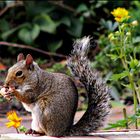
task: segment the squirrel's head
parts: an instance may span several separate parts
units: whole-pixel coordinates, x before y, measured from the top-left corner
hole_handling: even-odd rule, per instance
[[[7,76],[5,81],[5,85],[10,86],[14,86],[16,88],[20,85],[22,85],[23,84],[26,79],[27,81],[27,77],[29,78],[31,73],[34,71],[33,58],[29,53],[26,57],[26,59],[24,59],[24,55],[21,53],[20,53],[17,58],[17,63],[15,64],[10,68],[9,68]]]

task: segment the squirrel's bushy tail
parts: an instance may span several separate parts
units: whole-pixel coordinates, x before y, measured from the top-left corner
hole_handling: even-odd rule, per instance
[[[84,85],[86,89],[88,96],[88,107],[85,113],[79,121],[74,125],[72,127],[68,133],[68,135],[74,136],[82,135],[86,135],[96,130],[103,125],[107,116],[109,112],[109,89],[103,81],[102,78],[100,78],[98,73],[94,70],[91,69],[88,58],[87,59],[87,54],[90,47],[90,37],[84,37],[83,39],[79,40],[77,40],[74,44],[74,48],[70,57],[69,57],[67,62],[69,67],[71,71],[74,76],[79,77],[79,79]]]

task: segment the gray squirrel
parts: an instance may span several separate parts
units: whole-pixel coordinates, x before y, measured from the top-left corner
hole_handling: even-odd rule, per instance
[[[73,75],[79,78],[80,82],[84,85],[87,92],[88,98],[88,107],[86,111],[80,120],[75,124],[73,124],[75,114],[77,109],[78,99],[78,94],[77,89],[74,83],[70,77],[64,74],[58,73],[50,73],[43,70],[39,67],[37,63],[33,61],[33,58],[29,53],[24,60],[24,54],[19,54],[17,58],[17,63],[10,68],[9,68],[4,87],[5,88],[3,93],[4,97],[8,99],[14,96],[23,104],[24,108],[32,114],[32,121],[31,128],[25,134],[35,134],[53,136],[83,136],[95,131],[99,129],[104,123],[109,113],[109,89],[108,87],[96,71],[91,69],[87,54],[90,48],[90,37],[85,37],[75,41],[73,50],[71,54],[67,60],[67,65],[71,71]]]

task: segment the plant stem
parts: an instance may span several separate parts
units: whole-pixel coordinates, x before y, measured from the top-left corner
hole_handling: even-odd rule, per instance
[[[133,75],[131,74],[129,74],[129,79],[131,86],[134,97],[134,104],[135,108],[134,106],[135,113],[136,112],[137,106],[137,97],[135,92],[135,88],[133,79]]]
[[[134,111],[136,116],[137,110],[137,106],[138,102],[137,104],[137,98],[136,91],[134,83],[133,73],[130,72],[129,71],[128,64],[127,65],[127,60],[124,48],[125,48],[125,43],[123,43],[123,40],[125,40],[124,34],[122,34],[121,37],[121,47],[122,45],[121,49],[121,53],[122,55],[121,60],[124,67],[127,72],[128,70],[129,74],[128,73],[128,77],[131,87],[133,96],[134,106]],[[136,129],[138,129],[137,118],[135,124]],[[121,30],[120,31],[121,33]]]
[[[16,128],[16,131],[19,135],[19,131],[18,128]]]
[[[140,104],[140,85],[138,84],[136,88],[137,90],[137,95],[139,98],[138,99]]]
[[[136,116],[137,110],[137,103],[138,105],[137,100],[137,96],[135,91],[136,91],[134,84],[133,75],[131,74],[129,74],[129,79],[131,86],[133,94],[134,108],[135,114]],[[137,120],[136,118],[135,127],[137,129],[138,129],[138,125]]]
[[[134,107],[135,114],[136,114],[137,104],[137,97],[135,91],[134,81],[133,78],[133,74],[129,73],[128,77],[132,90],[133,95]],[[128,70],[128,69],[127,65],[123,59],[122,58],[122,62],[123,64],[125,69]]]
[[[126,121],[126,129],[128,129],[128,120],[126,110],[127,109],[123,108],[123,112],[124,118]]]
[[[129,72],[128,78],[131,86],[133,96],[134,106],[134,111],[136,116],[137,110],[137,103],[138,105],[137,100],[137,96],[135,91],[136,91],[133,78],[133,74]],[[129,70],[127,65],[123,59],[122,58],[122,62],[123,64],[125,69],[128,70]],[[135,127],[137,130],[138,128],[137,119],[136,118]]]

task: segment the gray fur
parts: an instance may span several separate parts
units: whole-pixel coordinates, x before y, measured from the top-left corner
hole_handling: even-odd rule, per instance
[[[87,111],[85,113],[79,121],[79,122],[76,123],[68,133],[68,135],[85,135],[90,133],[91,132],[95,131],[104,124],[106,118],[109,113],[109,89],[105,84],[96,71],[91,69],[90,66],[88,58],[87,60],[87,55],[90,45],[90,39],[89,37],[85,37],[81,40],[75,41],[74,48],[71,55],[68,59],[68,66],[70,69],[73,75],[79,77],[79,79],[84,85],[87,91],[88,97],[89,98]]]
[[[106,118],[109,111],[109,90],[108,88],[95,70],[91,70],[87,56],[88,51],[90,46],[90,38],[88,37],[81,40],[77,40],[74,45],[74,49],[71,55],[68,60],[68,66],[72,72],[75,76],[79,77],[80,81],[84,84],[88,94],[89,100],[88,107],[86,112],[80,120],[79,122],[73,125],[74,116],[76,112],[78,101],[78,95],[77,90],[74,83],[69,76],[59,73],[49,73],[39,68],[39,66],[34,62],[27,66],[26,60],[23,60],[20,55],[18,59],[18,62],[9,69],[8,74],[4,83],[8,86],[16,86],[15,90],[11,93],[20,101],[21,101],[27,111],[30,111],[32,114],[32,122],[31,126],[33,130],[51,136],[75,136],[86,135],[91,132],[97,130],[101,126],[102,126]],[[22,71],[22,76],[20,77],[16,76],[17,71]],[[33,59],[31,55],[28,55],[30,59],[29,60]]]

